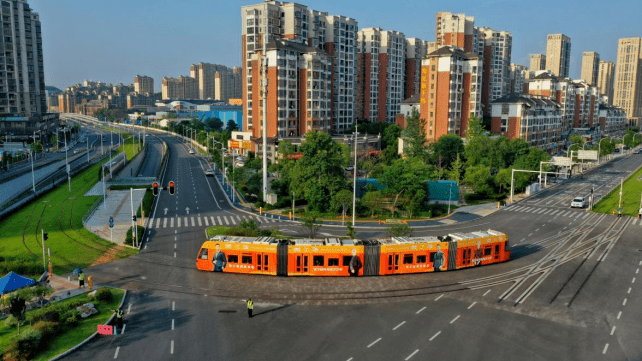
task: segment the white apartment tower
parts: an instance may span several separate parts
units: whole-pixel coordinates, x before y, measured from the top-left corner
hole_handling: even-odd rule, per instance
[[[563,34],[550,34],[547,38],[546,69],[552,72],[555,76],[562,77],[569,77],[570,60],[571,52],[571,38]]]
[[[581,79],[585,80],[588,84],[593,85],[597,85],[598,81],[599,70],[600,56],[597,52],[592,51],[588,52],[584,52],[582,58]]]
[[[421,79],[421,66],[423,58],[428,54],[428,41],[416,38],[406,38],[405,73],[405,80],[404,99],[410,98],[414,95],[419,94],[419,90]]]
[[[613,93],[614,81],[615,63],[608,61],[600,61],[599,66],[598,82],[597,84],[600,89],[600,94],[607,97],[608,106],[613,104]]]
[[[357,118],[367,119],[372,122],[394,122],[396,116],[399,112],[404,93],[405,63],[405,49],[406,43],[404,34],[400,32],[378,28],[367,28],[359,31],[358,38],[357,85]]]
[[[625,38],[619,39],[615,79],[613,104],[625,110],[628,118],[634,125],[640,125],[639,121],[642,114],[642,38],[639,37],[635,38]]]
[[[512,41],[512,34],[504,31],[498,31],[481,26],[478,30],[480,36],[479,43],[483,45],[483,53],[484,69],[482,83],[482,102],[485,114],[490,114],[491,108],[490,103],[499,98],[508,94],[510,90],[511,61]]]
[[[137,75],[134,79],[134,91],[139,94],[153,94],[154,92],[154,82],[153,78],[147,76],[143,76]]]

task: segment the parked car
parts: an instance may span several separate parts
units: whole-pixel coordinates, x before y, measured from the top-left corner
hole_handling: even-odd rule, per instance
[[[585,208],[586,204],[585,198],[583,197],[577,197],[573,199],[571,203],[571,208]]]
[[[634,151],[633,150],[633,154],[640,154],[640,150],[638,149]]]
[[[195,153],[194,149],[189,149],[189,154],[195,154]]]
[[[205,169],[205,175],[208,176],[214,176],[214,174],[212,170],[211,169],[207,169],[206,171]]]

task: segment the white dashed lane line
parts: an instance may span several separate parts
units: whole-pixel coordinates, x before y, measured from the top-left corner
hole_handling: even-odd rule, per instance
[[[441,334],[441,331],[438,332],[429,339],[429,341],[433,341],[437,336]]]
[[[441,295],[434,300],[437,301],[445,295],[443,294]]]
[[[420,351],[419,350],[418,348],[417,350],[416,350],[406,358],[405,357],[405,361],[407,361],[411,358]]]
[[[171,340],[171,344],[170,353],[173,354],[174,352],[174,340]]]
[[[609,345],[610,344],[606,343],[604,348],[603,350],[603,354],[607,354],[606,353],[608,349]]]
[[[482,295],[485,296],[492,290],[488,290]]]
[[[423,307],[423,308],[416,312],[416,314],[418,314],[425,310],[427,307]]]
[[[476,303],[477,302],[473,302],[467,309],[471,309]]]
[[[115,353],[114,358],[115,360],[118,356],[119,351],[120,347],[117,347]]]
[[[616,329],[616,326],[613,326],[610,334],[612,336],[614,333]]]
[[[378,339],[374,341],[374,342],[367,346],[367,348],[370,348],[371,347],[380,341],[382,338],[378,338]]]
[[[622,314],[622,311],[619,311],[617,318],[619,320]]]
[[[460,318],[460,315],[456,316],[451,322],[450,320],[450,324],[453,324],[456,320]]]
[[[400,327],[407,322],[405,321],[402,322],[398,325],[392,329],[394,331]]]

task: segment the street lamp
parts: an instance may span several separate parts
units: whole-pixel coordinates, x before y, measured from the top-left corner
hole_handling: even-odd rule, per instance
[[[602,139],[598,142],[598,164],[600,163],[601,155],[601,141],[605,140],[606,139],[610,139],[608,140],[612,139],[610,137],[606,137]]]
[[[354,165],[353,172],[354,170],[353,185],[353,205],[352,226],[354,227],[356,223],[356,193],[357,185],[356,187],[357,171],[357,155],[358,133],[358,124],[355,124],[355,128],[354,143],[355,141],[354,150],[355,153],[354,158]]]

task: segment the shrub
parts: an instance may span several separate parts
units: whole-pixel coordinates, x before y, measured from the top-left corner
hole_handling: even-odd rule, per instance
[[[111,302],[113,299],[113,295],[110,289],[106,288],[107,287],[102,287],[96,292],[96,296],[95,297],[98,301],[106,303]]]
[[[55,322],[43,321],[38,321],[33,327],[33,328],[41,333],[42,340],[45,341],[54,336],[59,327],[59,323]]]
[[[77,325],[79,320],[77,315],[74,314],[63,320],[65,321],[65,325],[71,326],[75,326]]]
[[[18,321],[13,315],[9,315],[5,321],[5,326],[8,327],[13,327],[17,326],[18,322]]]
[[[20,334],[15,336],[15,340],[17,344],[16,350],[20,357],[23,357],[27,359],[32,359],[38,350],[41,344],[42,337],[42,333],[35,329],[31,328],[26,330]]]

